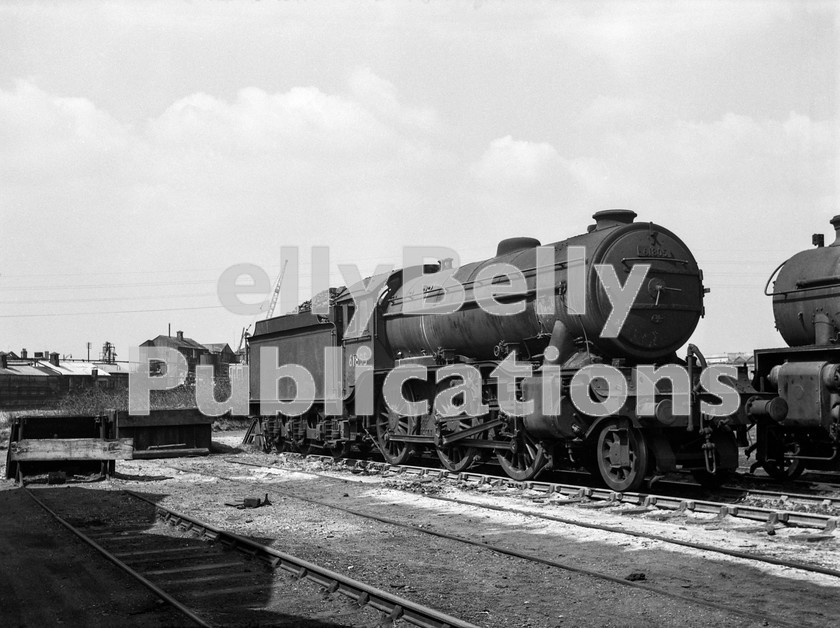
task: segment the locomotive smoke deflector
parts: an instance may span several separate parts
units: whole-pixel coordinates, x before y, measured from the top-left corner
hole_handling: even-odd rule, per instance
[[[521,250],[536,248],[542,245],[541,244],[540,240],[529,237],[512,237],[500,241],[497,247],[496,257],[497,257]]]

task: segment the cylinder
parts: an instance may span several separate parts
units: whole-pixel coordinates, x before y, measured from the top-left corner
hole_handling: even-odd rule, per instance
[[[786,417],[788,413],[788,405],[784,398],[777,397],[767,400],[756,397],[752,397],[747,402],[746,406],[747,412],[750,416],[761,417],[768,417],[777,422],[783,421]]]

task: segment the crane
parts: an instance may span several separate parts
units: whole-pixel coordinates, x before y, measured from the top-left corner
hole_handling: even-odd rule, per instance
[[[238,346],[237,353],[239,353],[242,349],[249,330],[251,326],[250,323],[248,326],[243,328],[242,331],[239,344]]]
[[[283,279],[288,261],[287,258],[284,262],[276,283],[267,312],[266,319],[271,318],[273,315],[279,296]]]

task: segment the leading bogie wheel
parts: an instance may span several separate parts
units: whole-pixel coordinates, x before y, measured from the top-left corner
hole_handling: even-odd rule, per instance
[[[781,460],[766,460],[762,462],[762,467],[769,476],[779,481],[792,481],[800,477],[806,468],[801,459],[794,459],[782,456]]]
[[[806,469],[805,461],[795,456],[802,455],[801,447],[798,441],[798,435],[794,433],[787,433],[780,429],[765,425],[759,425],[758,437],[759,441],[763,439],[764,459],[760,461],[762,467],[768,475],[779,481],[791,481],[799,478]]]
[[[608,487],[619,492],[634,491],[641,487],[648,469],[649,457],[647,443],[641,431],[631,425],[628,420],[615,418],[606,421],[599,432],[595,454],[599,473]]]

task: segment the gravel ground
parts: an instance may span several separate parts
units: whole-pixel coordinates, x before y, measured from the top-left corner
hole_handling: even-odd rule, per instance
[[[838,569],[836,534],[818,544],[794,537],[804,531],[781,529],[772,537],[750,522],[693,515],[667,521],[555,504],[541,496],[493,489],[465,490],[430,482],[342,473],[303,463],[333,477],[321,478],[285,468],[284,457],[236,450],[242,432],[215,433],[216,450],[226,453],[203,458],[119,462],[115,480],[77,486],[84,491],[113,491],[125,488],[158,495],[163,504],[394,593],[434,607],[481,626],[696,626],[735,621],[740,626],[774,625],[778,621],[802,625],[834,625],[840,620],[839,579],[677,547],[669,544],[469,506],[446,504],[429,498],[438,494],[579,518],[780,557],[790,557]],[[754,621],[726,612],[605,581],[556,567],[534,563],[408,529],[374,521],[296,499],[293,495],[309,497],[431,530],[477,539],[577,567],[603,572],[621,578],[644,573],[643,584],[680,595],[726,604],[764,615],[764,621]],[[273,505],[253,510],[236,510],[223,504],[249,497],[261,497],[268,492]],[[278,467],[274,469],[256,469],[224,461],[232,456]],[[210,478],[202,473],[215,473],[231,479]],[[325,609],[315,606],[313,615]]]

